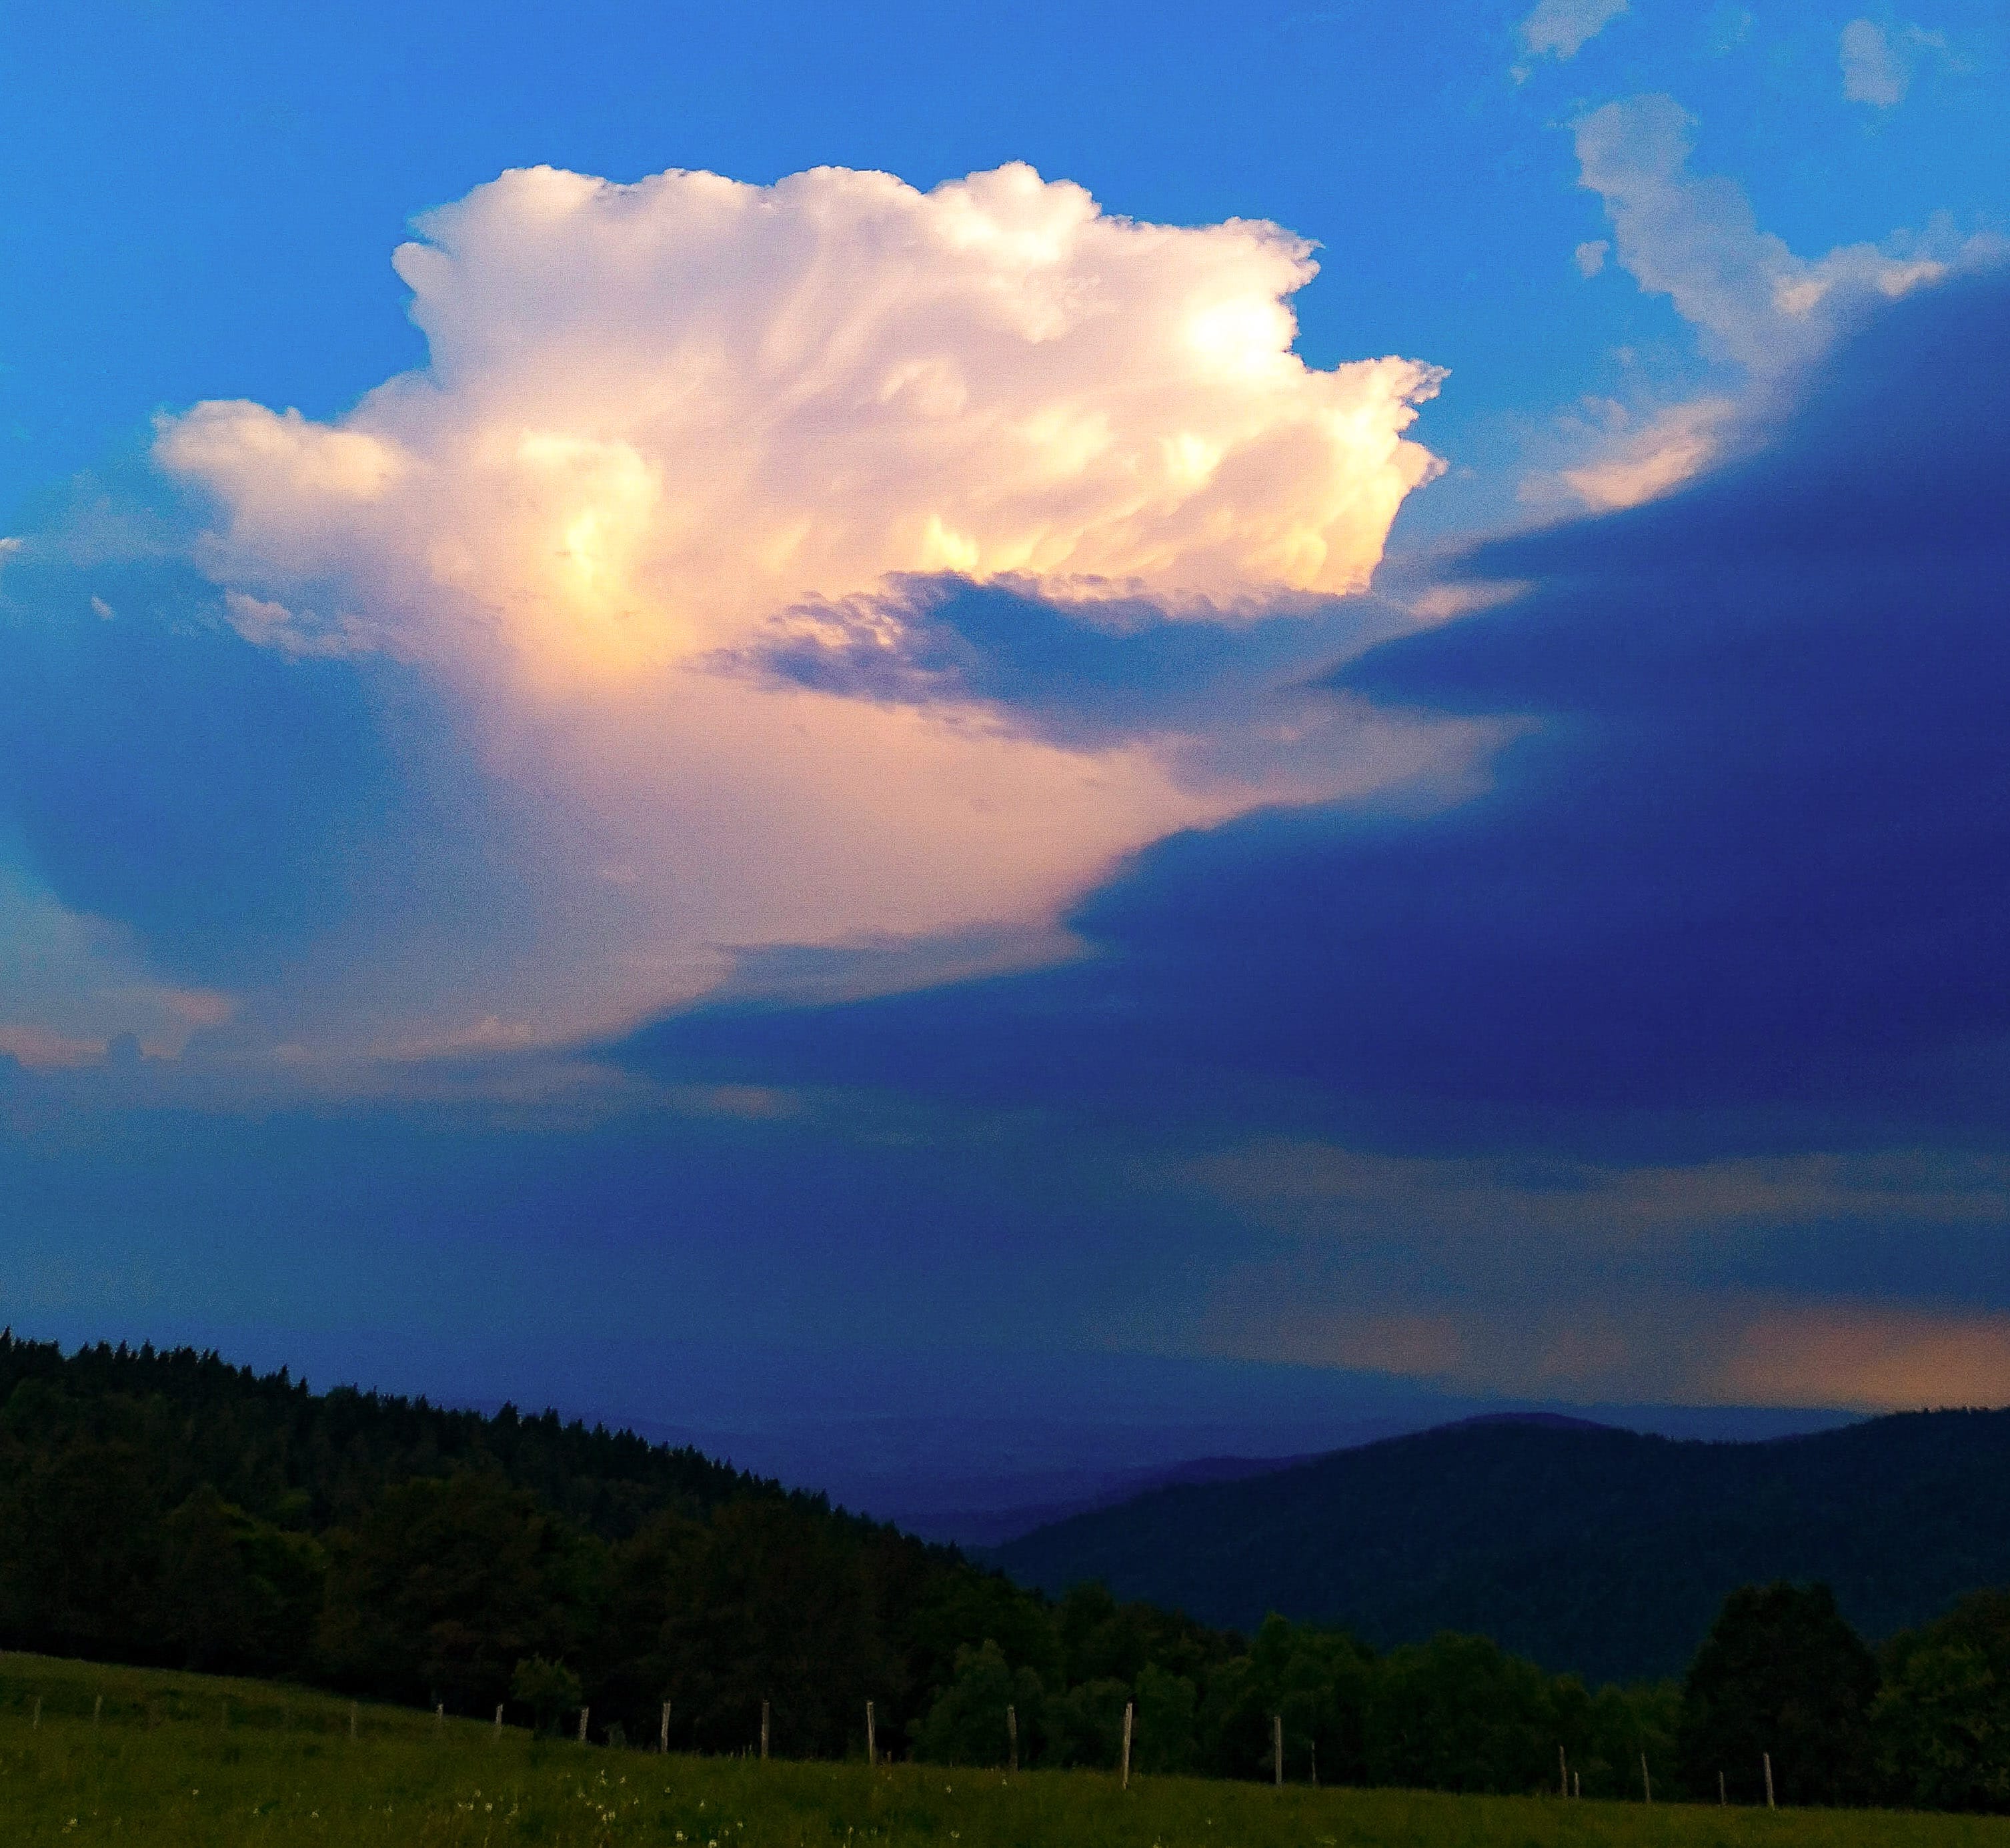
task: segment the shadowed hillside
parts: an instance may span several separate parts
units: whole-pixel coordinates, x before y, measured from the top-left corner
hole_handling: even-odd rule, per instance
[[[1559,1421],[1479,1420],[1342,1452],[1253,1480],[1167,1489],[1044,1528],[996,1550],[993,1557],[1021,1582],[1056,1592],[1081,1580],[1103,1579],[1118,1596],[1173,1606],[1207,1622],[1252,1628],[1269,1612],[1346,1626],[1378,1646],[1422,1639],[1446,1629],[1484,1633],[1551,1668],[1600,1679],[1679,1674],[1722,1600],[1738,1584],[1782,1578],[1827,1580],[1852,1622],[1873,1638],[1921,1622],[1966,1590],[2010,1579],[2010,1411],[1907,1413],[1810,1436],[1749,1445],[1682,1441]]]

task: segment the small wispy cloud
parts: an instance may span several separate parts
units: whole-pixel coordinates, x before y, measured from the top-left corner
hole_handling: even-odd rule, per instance
[[[33,1069],[73,1068],[95,1063],[105,1056],[105,1042],[62,1034],[47,1027],[31,1023],[0,1023],[0,1056]]]
[[[1910,70],[1898,55],[1884,30],[1870,20],[1859,18],[1845,25],[1841,36],[1839,52],[1845,97],[1850,101],[1866,103],[1878,108],[1892,108],[1904,100],[1910,84]]]
[[[1895,108],[1906,99],[1922,53],[1947,54],[1945,36],[1912,25],[1891,32],[1866,17],[1850,21],[1841,31],[1838,52],[1846,99],[1882,109]]]
[[[1734,179],[1690,171],[1695,119],[1670,96],[1650,94],[1607,105],[1581,119],[1575,132],[1582,186],[1600,196],[1614,228],[1616,258],[1649,293],[1667,295],[1681,316],[1699,330],[1717,356],[1756,373],[1774,371],[1825,349],[1853,309],[1874,299],[1894,297],[1995,249],[1987,240],[1963,240],[1938,226],[1930,235],[1838,247],[1816,258],[1803,258],[1759,224],[1748,196]]]
[[[1737,49],[1748,40],[1756,21],[1749,9],[1724,4],[1719,6],[1712,18],[1708,39],[1709,48],[1713,55],[1721,57]]]
[[[0,860],[0,1057],[32,1069],[74,1068],[98,1064],[126,1039],[154,1057],[177,1057],[194,1034],[229,1022],[236,1009],[234,997],[212,989],[163,983],[151,972],[132,933],[118,925],[68,908],[22,871]]]
[[[1543,0],[1521,23],[1518,30],[1526,57],[1515,71],[1518,80],[1526,77],[1533,60],[1547,55],[1567,61],[1614,20],[1628,10],[1628,0]]]
[[[1583,506],[1601,511],[1634,506],[1658,497],[1692,478],[1715,459],[1736,418],[1738,406],[1732,398],[1711,396],[1674,403],[1642,418],[1616,404],[1604,405],[1603,430],[1592,460],[1561,471],[1560,481]]]

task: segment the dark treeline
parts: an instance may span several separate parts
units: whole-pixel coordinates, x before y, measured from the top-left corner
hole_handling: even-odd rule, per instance
[[[684,1451],[507,1408],[493,1417],[254,1374],[190,1350],[60,1349],[0,1334],[0,1646],[71,1655],[293,1678],[361,1695],[551,1722],[584,1703],[597,1739],[653,1743],[666,1699],[677,1749],[745,1750],[769,1701],[775,1750],[798,1757],[862,1754],[865,1701],[875,1702],[881,1747],[927,1760],[1004,1764],[1011,1710],[1024,1764],[1110,1766],[1132,1703],[1138,1769],[1267,1777],[1278,1716],[1291,1779],[1508,1793],[1557,1789],[1559,1750],[1586,1796],[1639,1795],[1643,1756],[1660,1794],[1763,1801],[1762,1754],[1770,1754],[1778,1800],[2010,1809],[2010,1597],[1983,1593],[1872,1654],[1819,1587],[1753,1588],[1728,1602],[1683,1683],[1592,1690],[1467,1636],[1375,1651],[1342,1632],[1270,1619],[1251,1640],[1085,1586],[1053,1601],[938,1548]]]

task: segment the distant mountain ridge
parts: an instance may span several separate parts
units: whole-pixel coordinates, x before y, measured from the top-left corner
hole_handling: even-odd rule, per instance
[[[1443,1430],[1508,1425],[1521,1425],[1552,1430],[1607,1430],[1621,1427],[1602,1421],[1554,1413],[1536,1411],[1512,1411],[1479,1414],[1452,1421],[1433,1429]]]
[[[1071,1498],[1043,1509],[1036,1505],[943,1510],[911,1525],[927,1539],[946,1538],[977,1555],[1032,1530],[1086,1512],[1126,1503],[1141,1495],[1163,1487],[1234,1481],[1273,1473],[1315,1459],[1315,1454],[1273,1457],[1209,1456],[1128,1472],[1099,1480],[1083,1471]]]
[[[1100,1579],[1120,1598],[1149,1600],[1212,1623],[1251,1629],[1268,1613],[1347,1626],[1378,1646],[1424,1639],[1443,1629],[1483,1633],[1550,1668],[1605,1681],[1679,1674],[1724,1597],[1738,1585],[1782,1577],[1830,1582],[1848,1618],[1872,1638],[1924,1621],[1968,1590],[2010,1583],[2010,1410],[1902,1413],[1813,1434],[1751,1442],[1710,1442],[1647,1436],[1548,1413],[1483,1416],[1238,1480],[1169,1487],[1044,1527],[989,1554],[1016,1580],[1057,1594],[1074,1583]]]

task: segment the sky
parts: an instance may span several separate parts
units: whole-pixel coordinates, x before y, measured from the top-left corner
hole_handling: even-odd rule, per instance
[[[943,1420],[1025,1473],[1223,1447],[1293,1452],[1377,1420],[1522,1402],[1759,1416],[2010,1401],[2010,755],[2000,721],[2010,560],[2010,30],[1983,0],[1894,12],[1595,0],[1331,6],[272,8],[81,0],[0,18],[0,1317],[29,1334],[213,1342],[245,1358],[460,1398],[540,1398],[697,1434],[811,1477],[822,1419]]]

